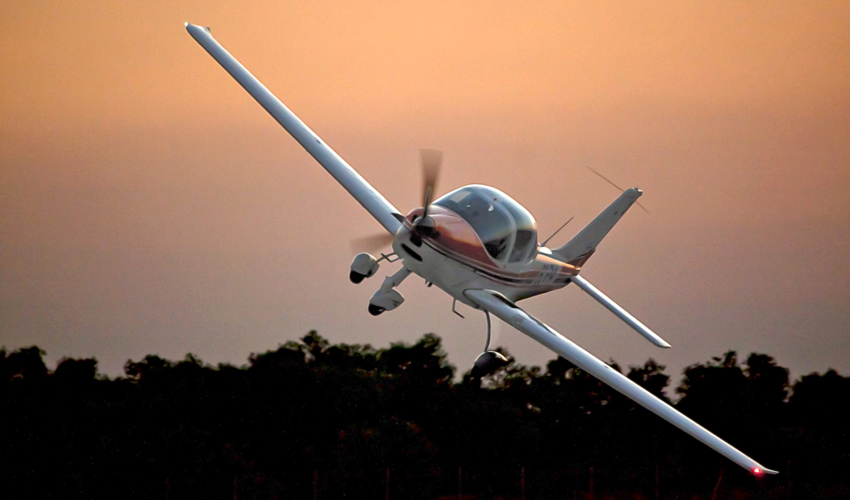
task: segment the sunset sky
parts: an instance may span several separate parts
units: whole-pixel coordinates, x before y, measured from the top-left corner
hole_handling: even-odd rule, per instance
[[[381,227],[185,32],[184,21],[212,27],[212,34],[346,160],[404,213],[420,201],[419,148],[435,148],[445,152],[438,194],[475,182],[505,190],[534,214],[543,239],[573,215],[575,219],[550,245],[561,246],[619,194],[587,169],[591,167],[622,186],[643,188],[643,210],[627,213],[581,274],[670,342],[673,349],[655,348],[574,286],[520,303],[529,311],[599,357],[626,366],[655,358],[676,379],[684,367],[731,351],[769,353],[795,377],[831,368],[850,373],[850,2],[250,2],[0,2],[0,345],[9,350],[36,344],[46,351],[50,369],[62,357],[97,357],[101,372],[119,376],[126,361],[154,353],[173,360],[192,352],[208,363],[245,363],[249,353],[266,351],[315,329],[333,342],[370,343],[379,348],[434,332],[442,337],[451,362],[465,372],[484,345],[484,316],[463,307],[465,321],[452,314],[450,297],[413,276],[399,287],[407,300],[399,309],[374,318],[367,313],[368,299],[398,264],[384,264],[376,278],[355,287],[348,280],[352,240],[381,231]],[[525,365],[543,365],[555,355],[504,325],[498,325],[494,339]]]

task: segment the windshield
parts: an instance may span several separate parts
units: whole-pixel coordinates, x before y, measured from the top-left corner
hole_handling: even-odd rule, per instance
[[[515,201],[501,191],[485,186],[468,186],[452,192],[436,200],[434,204],[453,211],[470,224],[483,243],[488,254],[496,261],[520,262],[526,259],[532,249],[536,247],[536,224],[531,214]]]

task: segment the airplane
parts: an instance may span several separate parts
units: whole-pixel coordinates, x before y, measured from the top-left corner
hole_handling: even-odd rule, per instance
[[[453,312],[457,302],[484,312],[487,320],[487,343],[474,364],[479,374],[490,373],[508,362],[501,353],[490,350],[490,313],[503,321],[757,476],[778,473],[763,466],[638,385],[518,306],[517,301],[574,284],[655,345],[667,349],[669,344],[580,275],[581,267],[592,256],[600,242],[643,193],[637,188],[627,189],[565,245],[551,249],[538,243],[536,221],[528,211],[505,193],[489,186],[469,184],[433,200],[437,169],[442,155],[429,149],[422,152],[425,187],[422,206],[404,215],[350,166],[213,38],[209,29],[186,22],[185,26],[189,34],[371,215],[386,231],[387,244],[391,243],[393,252],[377,258],[368,253],[357,254],[352,263],[349,278],[354,283],[360,283],[376,274],[382,261],[403,263],[401,269],[385,279],[370,300],[368,310],[374,316],[397,308],[405,300],[395,287],[412,274],[418,274],[429,286],[435,285],[453,297]]]

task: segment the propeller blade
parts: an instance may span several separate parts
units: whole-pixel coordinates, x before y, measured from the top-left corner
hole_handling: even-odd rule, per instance
[[[427,215],[428,208],[432,201],[436,186],[442,161],[442,152],[437,150],[429,149],[420,150],[424,189],[423,192],[423,200],[422,205],[425,211],[423,218]]]
[[[381,233],[355,239],[350,241],[350,245],[353,253],[357,253],[364,252],[373,253],[392,244],[394,236],[388,233]]]
[[[414,226],[415,237],[420,238],[419,232],[425,231],[424,226],[419,226],[426,218],[428,214],[428,208],[432,202],[437,182],[442,161],[442,152],[438,150],[428,149],[421,149],[420,152],[424,188],[423,201],[424,212],[422,217],[418,219]],[[394,239],[393,234],[382,233],[355,239],[350,241],[351,248],[354,253],[365,252],[372,253],[390,245]]]

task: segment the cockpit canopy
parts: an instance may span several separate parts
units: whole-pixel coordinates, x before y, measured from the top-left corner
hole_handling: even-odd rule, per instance
[[[510,263],[526,261],[531,257],[537,246],[536,222],[530,213],[518,203],[503,192],[487,186],[471,185],[453,191],[437,199],[434,204],[448,209],[456,213],[470,225],[482,241],[487,252],[498,263]]]

